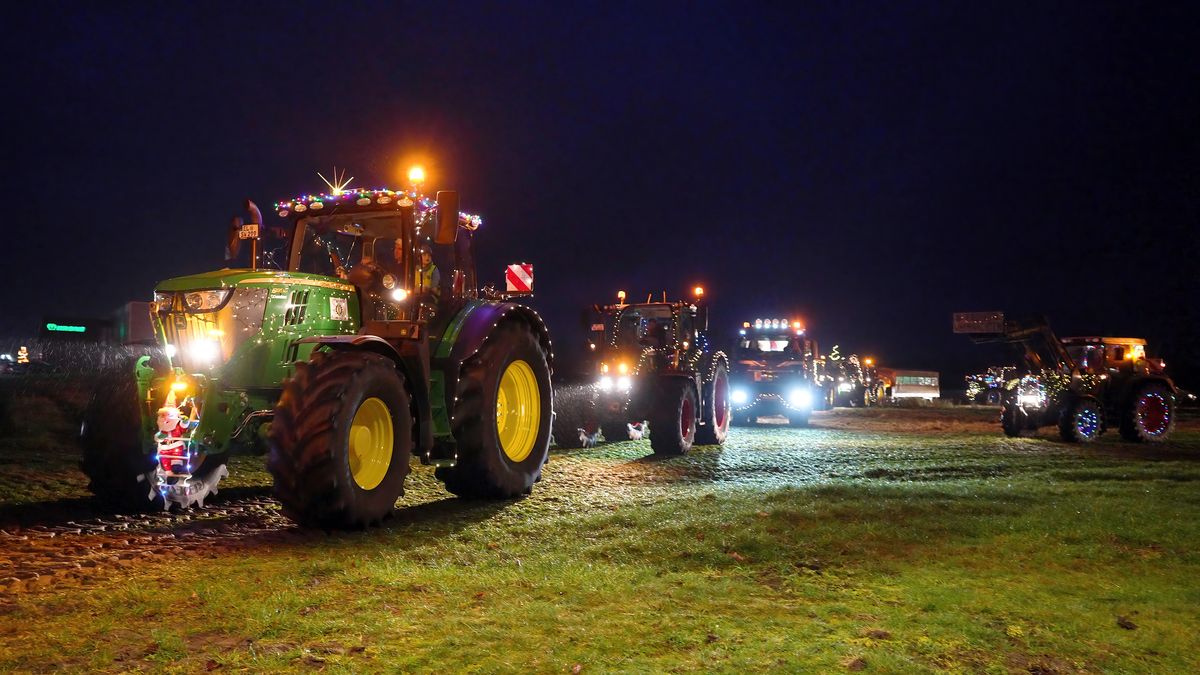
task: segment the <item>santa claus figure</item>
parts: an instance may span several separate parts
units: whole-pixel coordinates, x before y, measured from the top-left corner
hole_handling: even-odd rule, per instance
[[[185,437],[190,421],[174,404],[173,396],[169,396],[165,406],[157,411],[157,426],[159,431],[155,435],[158,457],[161,469],[169,476],[187,476],[191,474],[189,445]]]

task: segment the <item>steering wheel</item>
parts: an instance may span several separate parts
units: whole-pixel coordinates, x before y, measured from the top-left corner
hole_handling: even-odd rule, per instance
[[[382,282],[385,271],[372,260],[364,260],[350,270],[346,277],[351,283],[369,293],[382,290]]]

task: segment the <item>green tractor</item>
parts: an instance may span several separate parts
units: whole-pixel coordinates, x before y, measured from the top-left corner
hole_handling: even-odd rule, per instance
[[[274,204],[279,225],[265,226],[259,210],[248,201],[249,221],[231,226],[230,251],[236,255],[241,241],[251,244],[249,269],[226,269],[167,280],[157,286],[151,310],[160,345],[97,390],[84,416],[82,466],[97,497],[126,508],[200,507],[226,473],[226,460],[233,454],[265,454],[284,513],[301,524],[324,527],[363,527],[388,516],[401,495],[414,450],[453,494],[467,497],[510,498],[530,492],[547,458],[552,423],[551,344],[547,328],[536,312],[506,294],[476,287],[471,241],[481,219],[459,212],[457,193],[441,191],[432,200],[416,190],[334,189],[329,194],[309,195]],[[262,244],[277,236],[274,251]]]

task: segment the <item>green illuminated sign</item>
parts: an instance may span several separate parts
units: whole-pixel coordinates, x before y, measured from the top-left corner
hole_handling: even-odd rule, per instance
[[[86,331],[86,326],[64,325],[53,323],[47,323],[45,328],[49,331],[54,332],[60,332],[83,333]]]

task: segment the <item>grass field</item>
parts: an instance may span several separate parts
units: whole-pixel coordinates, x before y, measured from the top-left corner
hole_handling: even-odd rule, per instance
[[[655,462],[645,440],[552,454],[544,480],[526,500],[496,503],[451,499],[425,467],[415,468],[397,514],[381,529],[333,534],[296,530],[268,502],[270,480],[258,458],[238,459],[231,472],[230,508],[86,531],[72,529],[82,518],[117,523],[91,510],[69,436],[71,402],[34,407],[9,400],[0,447],[0,577],[41,560],[30,550],[56,550],[55,565],[75,559],[88,563],[34,582],[14,578],[0,596],[0,670],[263,670],[539,672],[777,671],[974,672],[1195,672],[1200,669],[1200,429],[1186,424],[1171,443],[1156,448],[1110,440],[1089,446],[1068,446],[1049,437],[1006,439],[985,409],[842,411],[816,415],[811,429],[735,429],[725,447],[701,447],[690,456]],[[115,551],[110,564],[93,564],[104,549]],[[248,515],[235,506],[248,498],[256,506]]]

